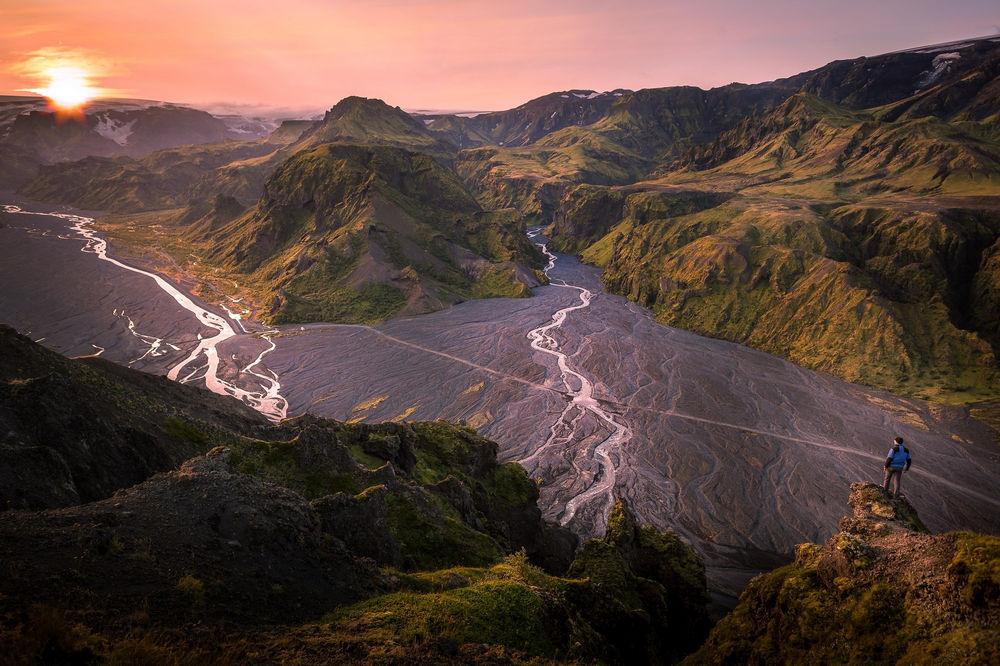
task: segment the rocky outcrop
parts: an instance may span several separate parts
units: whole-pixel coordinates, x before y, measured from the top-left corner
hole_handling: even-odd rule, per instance
[[[739,605],[713,629],[705,645],[685,663],[700,664],[748,663],[844,663],[859,659],[872,664],[917,663],[996,663],[1000,656],[1000,573],[1000,537],[963,532],[929,535],[906,498],[890,499],[880,486],[869,483],[853,483],[849,501],[854,513],[840,521],[840,532],[825,545],[803,544],[797,548],[795,563],[756,578],[741,596]]]
[[[378,588],[377,570],[323,532],[319,515],[300,494],[230,469],[230,449],[215,449],[206,456],[190,460],[175,471],[155,476],[142,484],[116,493],[113,497],[77,507],[41,512],[12,511],[0,515],[0,552],[10,571],[3,592],[8,603],[21,598],[56,605],[74,605],[126,612],[148,603],[150,619],[159,624],[182,623],[195,612],[212,616],[272,619],[302,617],[369,595]]]
[[[385,485],[371,486],[356,497],[342,492],[313,500],[312,505],[320,517],[323,531],[341,540],[352,553],[373,559],[378,565],[398,567],[403,563],[401,551],[388,526],[387,489]]]
[[[603,585],[625,606],[636,610],[635,624],[647,631],[643,638],[629,643],[623,656],[628,663],[662,663],[675,661],[699,646],[704,639],[710,625],[707,610],[708,600],[704,564],[691,548],[671,532],[660,532],[651,527],[640,527],[625,500],[619,499],[609,514],[607,531],[603,539],[587,541],[569,569],[571,577],[586,577]]]

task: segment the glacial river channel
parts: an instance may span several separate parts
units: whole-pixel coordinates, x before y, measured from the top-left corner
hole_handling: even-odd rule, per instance
[[[274,420],[309,412],[345,421],[444,420],[466,424],[498,443],[501,461],[519,461],[538,486],[542,513],[586,538],[603,535],[611,503],[625,498],[641,522],[680,533],[706,560],[710,590],[721,603],[731,603],[750,577],[789,559],[796,543],[827,541],[836,531],[852,481],[881,481],[881,459],[896,434],[912,442],[916,458],[904,490],[930,529],[1000,532],[1000,500],[984,489],[1000,486],[1000,457],[988,432],[961,409],[943,408],[846,383],[738,345],[662,326],[643,308],[603,290],[598,270],[550,250],[538,229],[529,232],[547,255],[550,284],[534,289],[532,298],[472,300],[435,313],[390,320],[376,327],[322,324],[268,328],[247,319],[248,311],[226,298],[207,304],[174,281],[116,258],[91,227],[92,219],[75,211],[31,212],[29,203],[14,201],[0,208],[0,320],[67,356],[96,356],[238,398]]]

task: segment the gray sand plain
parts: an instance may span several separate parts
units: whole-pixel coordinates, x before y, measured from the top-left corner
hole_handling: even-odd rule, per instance
[[[436,313],[393,320],[375,328],[324,324],[282,327],[262,365],[278,376],[290,416],[307,411],[339,419],[364,421],[445,419],[469,424],[500,444],[502,459],[521,461],[540,489],[540,504],[548,518],[562,522],[585,538],[603,533],[607,508],[616,496],[627,497],[641,521],[681,533],[707,561],[711,590],[718,601],[731,602],[752,575],[789,559],[797,542],[824,542],[837,531],[852,481],[881,479],[881,461],[896,434],[912,445],[914,468],[904,477],[903,490],[932,532],[961,528],[1000,533],[1000,448],[988,428],[969,418],[966,408],[937,406],[846,383],[742,346],[664,327],[637,305],[601,290],[598,271],[560,254],[550,273],[554,285],[538,288],[531,299],[489,299],[464,303]],[[93,353],[97,344],[106,358],[164,375],[206,330],[151,282],[79,251],[83,242],[69,236],[58,218],[0,215],[0,319],[68,356]],[[242,333],[219,344],[220,374],[250,388],[255,376],[239,372],[268,344],[257,336]],[[177,346],[154,358],[119,313],[123,308],[139,332]],[[533,348],[528,332],[547,326],[549,352]],[[556,311],[572,307],[559,326],[549,326]],[[593,293],[583,308],[580,289],[558,285],[563,281]],[[215,304],[202,305],[224,315]]]

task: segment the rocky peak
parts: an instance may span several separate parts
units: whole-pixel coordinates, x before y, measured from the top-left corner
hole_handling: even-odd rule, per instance
[[[923,533],[929,533],[917,514],[915,509],[904,496],[892,498],[879,486],[873,483],[857,482],[852,484],[848,504],[853,510],[853,515],[842,518],[838,526],[842,532],[861,534],[883,534],[891,532],[908,531]]]
[[[618,602],[628,608],[643,610],[645,621],[652,619],[652,626],[668,626],[675,629],[675,634],[668,642],[659,637],[650,640],[650,652],[626,654],[625,661],[672,661],[697,647],[708,628],[706,581],[704,563],[674,532],[661,532],[650,526],[641,527],[625,499],[618,499],[608,514],[607,529],[604,538],[588,540],[568,571],[571,576],[588,578],[615,592]]]
[[[323,122],[326,123],[345,118],[365,119],[366,116],[383,116],[394,117],[422,131],[422,125],[398,107],[392,107],[380,99],[355,96],[347,96],[325,113]]]

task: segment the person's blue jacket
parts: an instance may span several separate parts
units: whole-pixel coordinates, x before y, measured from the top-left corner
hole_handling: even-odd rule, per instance
[[[900,468],[908,467],[911,459],[911,456],[908,450],[901,443],[898,447],[894,445],[887,454],[886,467]]]

